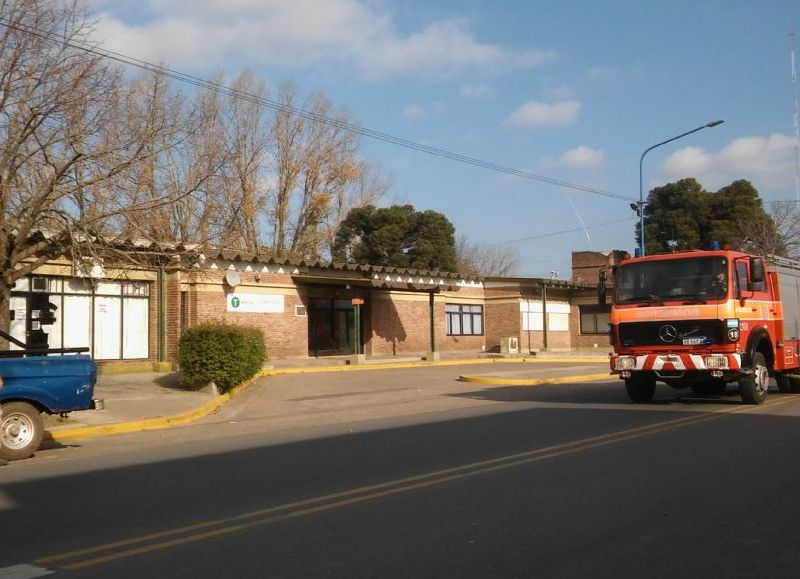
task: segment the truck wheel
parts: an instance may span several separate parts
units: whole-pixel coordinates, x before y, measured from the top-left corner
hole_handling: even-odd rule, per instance
[[[742,400],[748,404],[759,404],[763,403],[766,397],[769,385],[769,370],[762,352],[755,352],[752,359],[751,369],[752,373],[739,379],[739,389]]]
[[[637,373],[630,377],[625,379],[625,385],[627,393],[632,402],[637,403],[646,403],[652,401],[655,391],[656,384],[655,375],[644,373]]]
[[[794,391],[792,381],[787,373],[781,373],[776,376],[776,380],[779,392],[784,393],[793,393]]]
[[[43,421],[40,413],[33,405],[23,402],[9,402],[2,405],[2,421],[0,425],[0,457],[10,461],[28,458],[36,451],[42,439],[43,433]]]

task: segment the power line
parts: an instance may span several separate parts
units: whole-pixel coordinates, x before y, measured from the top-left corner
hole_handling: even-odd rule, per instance
[[[620,219],[601,223],[553,232],[505,241],[498,242],[487,244],[481,244],[482,247],[492,247],[502,245],[512,244],[521,242],[549,237],[586,230],[619,223],[633,221],[634,217],[627,217],[629,218]]]
[[[7,18],[0,18],[0,26],[15,30],[106,58],[113,61],[168,77],[195,86],[264,106],[272,110],[293,114],[303,118],[321,123],[391,144],[458,162],[530,180],[630,202],[637,200],[632,197],[555,179],[424,144],[302,109],[211,81],[96,46],[10,22]]]

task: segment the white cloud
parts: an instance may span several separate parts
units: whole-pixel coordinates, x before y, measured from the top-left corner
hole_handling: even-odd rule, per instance
[[[423,119],[427,116],[427,112],[425,110],[422,106],[415,103],[405,106],[402,114],[404,118],[411,120],[419,120]]]
[[[438,101],[428,105],[421,105],[417,103],[411,103],[405,106],[402,113],[402,116],[407,119],[416,121],[426,119],[430,117],[444,113],[447,109],[447,106],[443,103]]]
[[[594,66],[589,69],[586,74],[586,79],[590,81],[604,81],[613,80],[617,75],[616,69],[608,66],[601,66]]]
[[[564,153],[559,159],[559,164],[576,169],[593,169],[602,166],[605,155],[603,150],[595,149],[582,145]]]
[[[495,91],[489,86],[485,84],[474,84],[468,83],[461,86],[460,93],[463,98],[470,99],[482,99],[491,97],[495,95]]]
[[[547,89],[545,93],[549,99],[557,101],[565,101],[574,100],[575,94],[573,90],[565,84],[560,84],[562,85]]]
[[[573,123],[577,118],[582,105],[578,102],[573,100],[550,103],[530,101],[522,105],[511,114],[505,121],[504,125],[511,128],[528,129],[546,127],[564,126]]]
[[[794,197],[794,163],[793,150],[795,141],[792,137],[781,134],[774,134],[767,137],[745,137],[736,139],[717,152],[710,152],[698,147],[685,147],[671,154],[661,165],[659,169],[662,183],[688,177],[695,177],[706,189],[715,190],[738,179],[749,179],[764,197],[764,193],[772,194],[774,198],[789,199]]]
[[[176,67],[196,68],[221,65],[232,58],[241,60],[244,66],[299,66],[340,64],[367,78],[376,79],[400,76],[419,76],[435,78],[452,78],[467,73],[490,75],[533,68],[553,59],[555,53],[545,50],[516,50],[497,44],[483,43],[475,38],[463,20],[455,19],[432,22],[421,29],[407,34],[399,31],[388,13],[378,11],[375,4],[361,0],[307,0],[292,2],[280,0],[143,0],[140,12],[147,20],[134,22],[119,15],[132,13],[124,3],[94,0],[100,14],[97,36],[106,48],[143,59],[164,62]]]

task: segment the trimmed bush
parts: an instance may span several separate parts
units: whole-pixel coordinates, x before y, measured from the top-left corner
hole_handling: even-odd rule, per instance
[[[179,363],[183,382],[195,385],[213,382],[219,387],[220,391],[225,392],[255,375],[261,369],[266,357],[266,351],[263,333],[259,329],[216,323],[187,328],[184,332],[179,343]]]

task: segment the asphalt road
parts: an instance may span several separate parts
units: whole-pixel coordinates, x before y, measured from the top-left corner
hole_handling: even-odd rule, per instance
[[[48,570],[65,577],[786,577],[800,576],[800,551],[795,544],[800,487],[800,396],[771,393],[763,407],[743,406],[736,395],[700,398],[659,386],[655,405],[631,405],[617,380],[568,385],[530,387],[478,386],[455,381],[463,366],[271,378],[246,392],[218,414],[190,427],[81,442],[76,446],[46,448],[34,458],[0,469],[0,577],[33,577]],[[598,368],[561,366],[525,372],[589,374]]]

